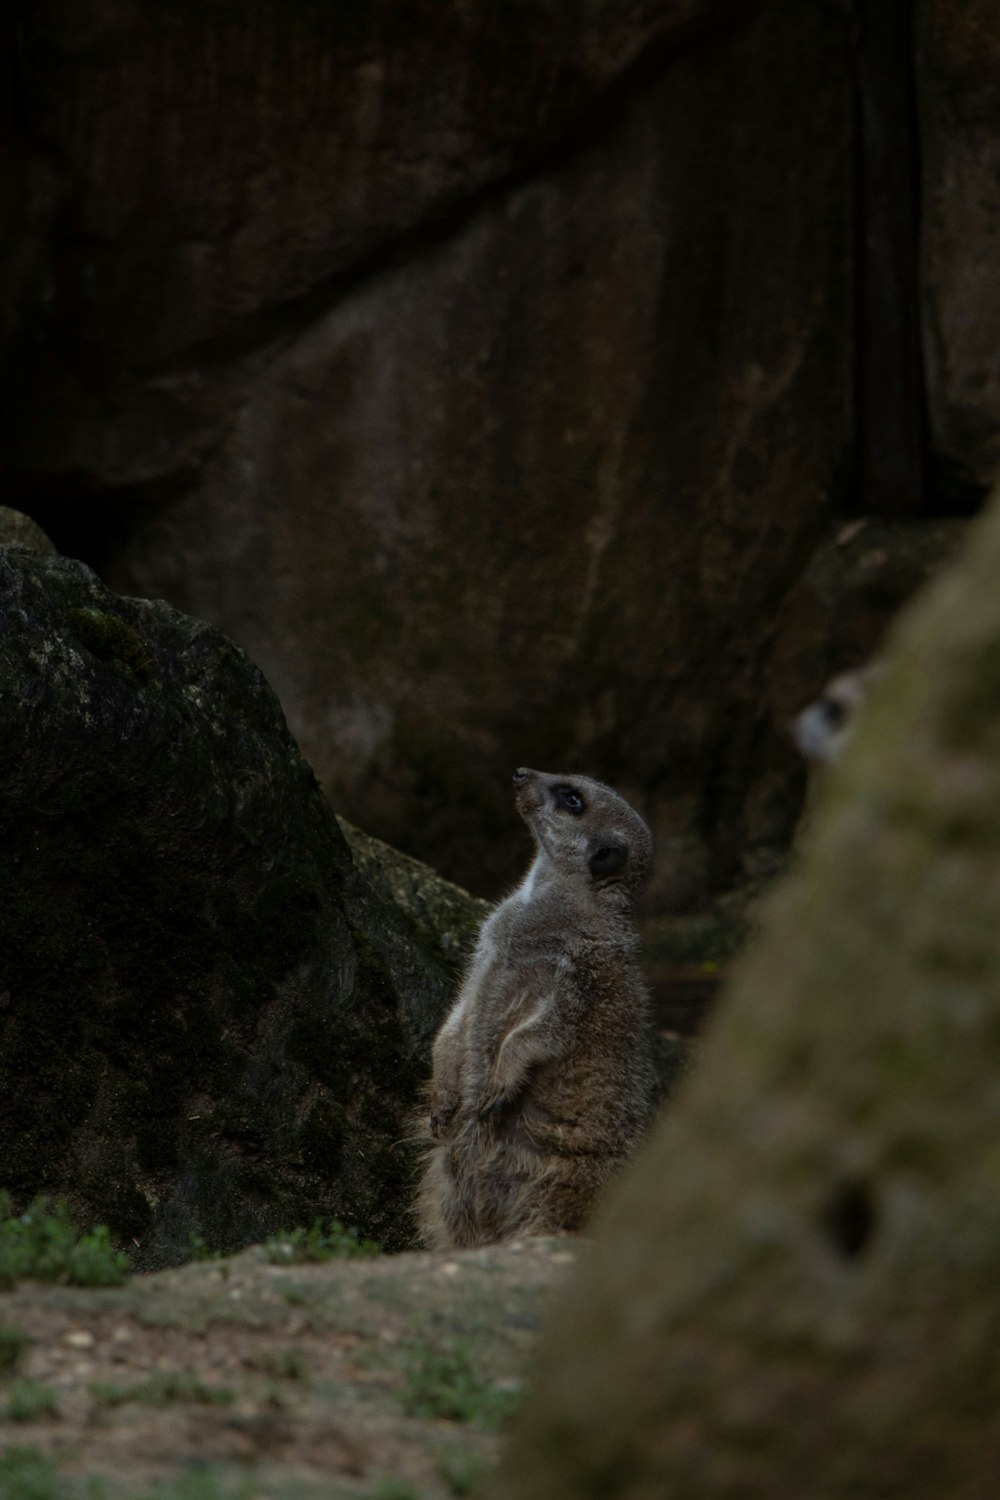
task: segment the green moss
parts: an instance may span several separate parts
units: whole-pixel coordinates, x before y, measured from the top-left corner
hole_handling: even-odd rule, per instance
[[[67,618],[75,638],[101,660],[119,663],[138,679],[148,676],[150,663],[143,642],[134,628],[118,615],[92,608],[76,608],[69,611]]]

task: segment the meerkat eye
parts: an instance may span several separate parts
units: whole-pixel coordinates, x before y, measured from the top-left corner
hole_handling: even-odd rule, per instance
[[[556,801],[574,815],[580,815],[584,810],[585,804],[582,795],[575,789],[569,786],[559,786],[553,791]]]

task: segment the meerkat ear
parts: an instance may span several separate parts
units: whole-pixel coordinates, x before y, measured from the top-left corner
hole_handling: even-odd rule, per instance
[[[599,880],[615,873],[623,867],[628,857],[627,846],[617,842],[602,842],[593,846],[588,855],[588,866],[592,879]]]

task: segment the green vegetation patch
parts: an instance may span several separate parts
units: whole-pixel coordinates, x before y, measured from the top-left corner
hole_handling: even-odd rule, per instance
[[[228,1405],[235,1399],[235,1392],[229,1387],[205,1385],[200,1379],[189,1371],[179,1369],[155,1373],[144,1381],[128,1386],[94,1382],[90,1387],[91,1393],[100,1405],[117,1406],[132,1402],[154,1405],[168,1405],[176,1403],[194,1403],[206,1405]]]
[[[31,1446],[10,1446],[0,1453],[0,1500],[107,1500],[110,1495],[121,1496],[120,1486],[110,1485],[96,1475],[74,1480],[58,1473],[54,1461]],[[132,1492],[135,1500],[248,1500],[257,1492],[247,1477],[225,1483],[211,1467],[199,1467],[178,1476],[158,1481],[140,1493]]]
[[[512,1414],[517,1404],[519,1392],[514,1385],[499,1384],[478,1370],[467,1345],[460,1342],[434,1343],[418,1339],[405,1352],[403,1358],[405,1381],[398,1395],[404,1409],[410,1416],[439,1418],[494,1428]]]
[[[0,1379],[9,1376],[16,1367],[32,1342],[29,1336],[22,1330],[14,1325],[0,1321]]]
[[[436,1466],[439,1477],[445,1485],[449,1494],[464,1500],[479,1494],[483,1488],[492,1466],[484,1455],[459,1448],[439,1450],[436,1456]]]
[[[57,1392],[51,1387],[43,1383],[24,1379],[12,1381],[6,1389],[6,1406],[4,1410],[5,1419],[16,1422],[28,1422],[59,1416],[59,1401]]]
[[[14,1216],[9,1195],[0,1192],[0,1289],[10,1289],[22,1280],[39,1280],[85,1286],[115,1286],[125,1282],[129,1267],[128,1256],[113,1248],[107,1226],[97,1225],[89,1233],[80,1233],[65,1202],[37,1197],[23,1214]]]
[[[60,1488],[54,1463],[34,1448],[22,1446],[10,1446],[0,1453],[0,1500],[60,1500],[63,1493]]]
[[[386,1477],[379,1481],[371,1493],[371,1500],[422,1500],[420,1492],[409,1481],[394,1477]]]
[[[316,1221],[310,1229],[301,1228],[288,1232],[281,1232],[267,1241],[264,1247],[269,1262],[273,1264],[290,1264],[310,1262],[324,1262],[335,1259],[352,1259],[375,1256],[380,1253],[380,1246],[373,1240],[362,1238],[356,1228],[346,1227],[335,1218],[324,1228],[321,1221]]]

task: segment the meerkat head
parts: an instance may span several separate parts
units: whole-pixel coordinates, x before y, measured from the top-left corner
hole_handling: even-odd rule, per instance
[[[541,854],[559,877],[599,895],[605,892],[635,896],[646,877],[652,854],[652,836],[644,821],[614,789],[587,777],[552,774],[521,767],[513,775],[516,807],[531,831]]]
[[[789,729],[800,751],[810,760],[827,763],[837,760],[855,728],[857,716],[873,680],[884,670],[880,664],[872,663],[864,667],[843,672],[829,680],[819,698],[809,705],[792,720]]]

